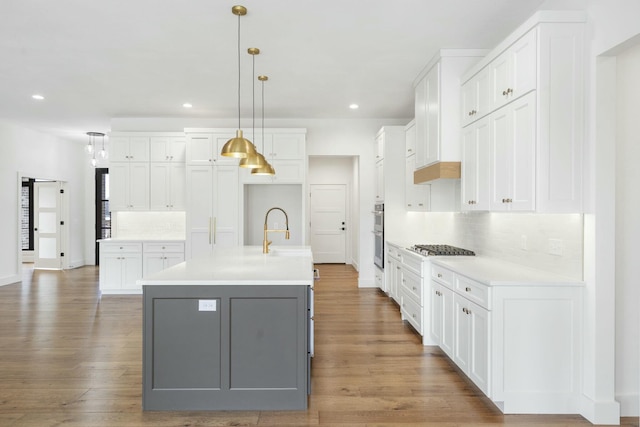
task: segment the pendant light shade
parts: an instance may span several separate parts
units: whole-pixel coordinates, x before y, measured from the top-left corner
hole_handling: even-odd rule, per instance
[[[232,13],[238,17],[238,34],[237,38],[238,44],[238,121],[238,129],[236,133],[236,137],[231,139],[226,142],[221,151],[222,156],[239,158],[243,158],[256,153],[255,147],[253,145],[248,139],[244,138],[241,128],[240,115],[241,117],[240,106],[241,93],[240,62],[240,17],[246,15],[247,9],[243,6],[236,5],[232,7]]]
[[[106,152],[104,148],[104,138],[105,134],[100,132],[87,132],[86,135],[89,136],[89,141],[86,147],[87,152],[93,156],[90,160],[90,164],[94,167],[97,165],[98,161],[96,158],[96,140],[95,142],[96,137],[102,137],[102,149],[100,152],[101,158],[106,158]]]
[[[253,169],[251,172],[252,175],[269,176],[275,176],[275,170],[272,165],[266,162],[266,164],[258,168]],[[262,149],[264,153],[264,117],[265,113],[264,102],[264,83],[268,80],[268,76],[261,75],[257,78],[262,84]]]

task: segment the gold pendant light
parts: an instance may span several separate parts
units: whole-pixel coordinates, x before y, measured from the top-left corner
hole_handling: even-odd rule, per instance
[[[252,169],[251,174],[254,175],[258,175],[275,176],[275,170],[272,165],[267,162],[265,166],[259,167],[261,168]],[[262,75],[257,77],[262,84],[262,149],[264,153],[264,114],[265,110],[264,105],[264,83],[268,80],[268,76]]]
[[[267,163],[263,155],[256,151],[256,154],[250,154],[240,160],[239,166],[244,168],[257,169],[265,166]],[[252,122],[254,141],[255,139],[255,59],[256,55],[260,54],[260,50],[257,48],[249,48],[248,52],[252,57],[253,68],[252,69],[252,79],[253,83],[252,88]]]
[[[247,9],[243,6],[236,5],[232,7],[232,13],[238,17],[238,89],[238,128],[236,133],[236,137],[231,139],[226,142],[221,151],[221,156],[240,158],[244,158],[251,154],[255,154],[256,152],[254,145],[247,139],[243,137],[243,133],[241,129],[241,120],[240,103],[241,95],[240,90],[241,86],[240,69],[240,17],[247,14]]]

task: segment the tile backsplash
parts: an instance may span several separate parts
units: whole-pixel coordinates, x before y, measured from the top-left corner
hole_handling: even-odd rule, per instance
[[[583,276],[583,216],[579,214],[521,214],[499,213],[426,213],[426,240],[430,243],[445,243],[473,250],[479,255],[493,257],[514,263],[544,270],[581,280]]]
[[[186,237],[186,216],[185,212],[113,212],[112,238],[123,239],[146,240],[184,240]]]

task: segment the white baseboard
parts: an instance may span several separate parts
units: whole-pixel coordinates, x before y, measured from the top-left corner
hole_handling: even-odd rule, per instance
[[[71,264],[68,265],[68,269],[73,269],[82,267],[86,265],[86,262],[82,259],[78,259],[80,260],[75,260],[69,263]]]
[[[7,276],[0,278],[0,286],[3,286],[16,283],[21,281],[21,276],[19,275],[10,275],[12,276]]]
[[[640,395],[637,393],[629,393],[627,394],[622,394],[616,395],[616,399],[620,404],[620,416],[625,417],[638,417],[640,414]]]
[[[589,396],[582,395],[580,405],[580,415],[581,415],[593,424],[619,425],[620,421],[620,405],[616,400],[608,401],[593,401]]]
[[[376,288],[375,278],[369,279],[363,279],[359,278],[358,281],[358,287],[361,288]]]

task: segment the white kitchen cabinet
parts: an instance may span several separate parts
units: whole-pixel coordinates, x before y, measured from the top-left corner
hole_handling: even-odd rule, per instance
[[[111,211],[147,211],[149,208],[149,187],[150,179],[148,162],[111,162],[109,167],[110,183],[110,207]]]
[[[418,78],[418,82],[415,87],[416,166],[419,169],[440,162],[461,161],[460,141],[461,113],[461,93],[460,76],[470,65],[484,55],[485,51],[477,50],[442,49],[432,58]]]
[[[490,209],[500,211],[535,211],[541,213],[582,213],[584,118],[584,24],[587,16],[582,12],[539,11],[462,76],[463,94],[473,92],[471,86],[487,72],[490,77],[489,112],[492,144],[497,150],[492,153],[492,169]],[[485,115],[479,112],[475,118],[462,123],[469,124]],[[462,109],[463,119],[474,107]],[[505,169],[504,162],[515,161]],[[511,141],[518,141],[510,148],[500,149],[511,145]]]
[[[385,285],[388,295],[397,302],[400,302],[399,291],[399,286],[402,278],[401,273],[401,259],[400,248],[387,242],[386,245],[386,258],[385,279],[386,285]]]
[[[149,138],[150,154],[150,162],[173,162],[181,164],[184,164],[186,160],[186,141],[184,135],[179,136],[153,136]]]
[[[166,242],[143,242],[143,276],[146,277],[153,274],[180,263],[185,260],[185,252],[184,243]]]
[[[186,194],[186,168],[184,164],[162,162],[164,163],[150,163],[150,210],[155,211],[164,211],[169,210],[184,211],[186,207],[185,192]]]
[[[489,64],[490,88],[490,108],[494,110],[522,96],[536,88],[537,68],[536,60],[537,56],[537,29],[533,29],[524,35],[494,60]]]
[[[140,293],[141,287],[136,284],[136,280],[143,278],[142,265],[142,243],[100,242],[100,266],[99,277],[100,290],[103,294],[116,293]]]
[[[306,139],[304,134],[296,133],[284,133],[276,132],[271,135],[272,145],[265,144],[265,150],[263,154],[267,159],[278,160],[304,160]],[[265,141],[269,141],[268,140],[265,136]]]
[[[375,165],[375,201],[380,202],[384,201],[384,170],[384,161],[378,161]]]
[[[461,125],[465,126],[487,115],[491,110],[490,95],[490,85],[489,72],[488,68],[484,68],[470,80],[462,85],[462,112]]]
[[[462,143],[463,147],[462,170],[461,207],[463,211],[486,211],[490,209],[491,156],[490,149],[490,123],[488,118],[484,118],[463,129]]]
[[[239,159],[220,155],[221,151],[228,140],[235,137],[235,131],[229,130],[218,132],[211,132],[187,133],[186,162],[187,166],[198,166],[220,164],[237,164]],[[243,136],[247,139],[247,134]]]
[[[439,284],[432,281],[431,286],[431,336],[434,341],[449,357],[453,359],[454,337],[454,322],[453,317],[454,311],[453,296],[453,292],[449,289]]]
[[[505,413],[577,413],[581,394],[582,303],[582,284],[548,273],[494,260],[469,258],[461,261],[436,260],[432,262],[431,276],[432,296],[446,300],[435,292],[446,295],[445,291],[453,294],[453,316],[447,316],[437,312],[442,305],[434,301],[432,315],[444,324],[439,328],[432,321],[433,337],[440,336],[438,344],[467,376]],[[453,344],[450,348],[445,345],[448,326],[453,328]],[[481,278],[475,278],[474,274],[480,274]]]
[[[375,142],[375,161],[378,162],[383,160],[384,159],[385,149],[385,142],[384,133],[380,132],[379,132],[376,137]]]
[[[150,158],[149,155],[149,136],[120,136],[112,134],[109,139],[109,158],[111,162],[148,162]]]
[[[239,244],[239,181],[237,165],[216,165],[212,166],[187,166],[187,255],[188,259],[209,253],[215,247],[231,247]]]
[[[535,168],[536,114],[535,93],[532,92],[489,115],[491,142],[490,146],[491,160],[491,197],[490,202],[492,211],[533,211],[535,207]]]
[[[386,283],[384,275],[384,270],[381,269],[377,266],[376,265],[374,271],[375,277],[375,281],[376,287],[378,287],[381,291],[386,292],[387,292],[386,287]]]
[[[430,211],[430,195],[431,185],[419,184],[414,184],[415,154],[406,158],[405,167],[405,209],[408,211]]]
[[[407,157],[415,155],[416,145],[416,135],[415,118],[405,126],[405,156]]]
[[[454,355],[453,359],[456,364],[485,394],[490,395],[489,382],[489,327],[489,311],[463,297],[458,294],[453,294],[454,316]]]

